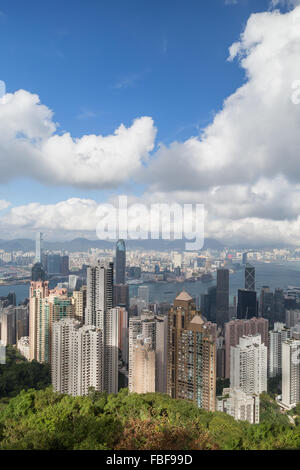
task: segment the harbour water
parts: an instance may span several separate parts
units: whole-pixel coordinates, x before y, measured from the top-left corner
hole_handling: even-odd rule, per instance
[[[286,262],[284,263],[253,263],[256,269],[256,287],[258,291],[263,286],[268,286],[273,290],[278,287],[286,289],[289,286],[300,286],[300,262]],[[206,292],[209,287],[215,284],[215,281],[204,283],[200,281],[195,282],[173,283],[144,283],[149,286],[150,302],[172,302],[176,296],[183,288],[195,298],[199,298],[202,294]],[[22,302],[29,294],[29,284],[24,284],[20,285],[0,286],[0,296],[5,296],[10,292],[16,292],[17,303]],[[242,269],[230,275],[230,297],[232,303],[233,296],[237,294],[237,290],[244,287],[244,270]],[[130,296],[137,295],[138,285],[130,285]]]

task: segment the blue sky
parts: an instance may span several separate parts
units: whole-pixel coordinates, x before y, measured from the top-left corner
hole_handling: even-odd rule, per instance
[[[96,212],[100,203],[112,202],[117,195],[126,194],[134,201],[148,205],[154,202],[202,203],[206,211],[206,235],[227,243],[300,244],[300,105],[300,59],[300,0],[127,0],[88,0],[42,1],[1,0],[0,5],[0,80],[5,81],[7,93],[0,100],[0,238],[31,236],[38,230],[48,233],[50,238],[73,237],[80,234],[95,235]]]
[[[36,0],[22,1],[0,1],[1,18],[0,24],[1,79],[5,81],[8,93],[23,89],[38,94],[42,102],[55,112],[54,120],[58,122],[62,131],[67,130],[75,137],[93,133],[105,135],[111,133],[122,123],[129,126],[134,118],[145,115],[153,118],[158,130],[157,141],[167,144],[175,140],[183,140],[196,134],[212,120],[214,113],[222,107],[223,100],[244,82],[244,73],[237,64],[227,63],[228,47],[237,40],[250,14],[266,10],[269,2],[262,0],[249,0],[226,6],[224,0],[197,1],[169,0],[159,1],[131,0],[103,1],[91,0],[81,1],[75,0],[43,2]],[[2,185],[0,198],[7,199],[15,204],[37,201],[47,203],[70,197],[90,197],[101,201],[108,191],[75,189],[68,187],[49,187],[34,181],[19,179]],[[132,191],[139,192],[140,188],[137,184]]]

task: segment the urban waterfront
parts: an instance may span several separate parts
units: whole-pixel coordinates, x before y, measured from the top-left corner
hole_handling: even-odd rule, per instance
[[[300,262],[272,263],[267,263],[251,262],[256,270],[256,289],[259,291],[262,286],[268,286],[273,290],[278,287],[284,289],[290,286],[300,286]],[[143,283],[149,286],[149,295],[151,303],[167,302],[171,303],[177,295],[183,288],[198,300],[202,294],[206,292],[209,287],[215,284],[215,280],[204,284],[202,281],[190,282],[186,281],[181,283],[176,282],[166,283],[165,282]],[[23,302],[25,298],[29,296],[29,284],[0,286],[0,296],[4,296],[11,292],[16,292],[17,303]],[[244,270],[242,269],[230,274],[230,301],[233,302],[233,296],[237,294],[237,290],[244,287]],[[136,297],[139,285],[130,285],[130,297]]]

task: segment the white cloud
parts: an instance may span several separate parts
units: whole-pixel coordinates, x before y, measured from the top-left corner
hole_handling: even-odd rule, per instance
[[[19,90],[13,94],[6,94],[0,100],[0,181],[6,181],[14,177],[23,176],[32,177],[47,183],[100,188],[118,186],[133,177],[135,173],[141,166],[154,146],[156,130],[150,117],[141,117],[135,120],[131,126],[127,128],[122,124],[112,135],[105,136],[99,135],[86,135],[79,139],[75,139],[68,133],[58,135],[58,126],[53,120],[53,112],[39,101],[39,97],[23,90]]]
[[[293,8],[296,6],[300,5],[300,0],[271,0],[271,7],[274,8],[278,7],[279,6],[285,6],[289,8]]]

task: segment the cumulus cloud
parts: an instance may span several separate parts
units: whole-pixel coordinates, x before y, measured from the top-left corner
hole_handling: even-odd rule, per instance
[[[245,71],[247,79],[246,83],[225,100],[222,111],[216,115],[212,124],[205,129],[200,137],[193,137],[184,142],[174,142],[169,147],[161,146],[149,168],[152,174],[152,184],[154,189],[160,189],[164,186],[167,190],[203,187],[249,183],[254,184],[260,177],[273,178],[281,174],[292,182],[298,182],[300,178],[299,152],[300,144],[300,107],[292,103],[293,83],[300,78],[300,7],[286,14],[275,11],[251,15],[240,41],[230,47],[230,60],[238,58],[241,66]]]
[[[53,112],[46,106],[41,104],[38,96],[23,90],[19,90],[13,94],[5,94],[0,100],[0,181],[6,181],[13,177],[24,176],[31,177],[47,183],[100,188],[115,187],[129,180],[146,160],[154,145],[156,130],[150,117],[140,117],[128,128],[121,124],[112,135],[105,136],[99,135],[88,135],[75,139],[67,132],[60,135],[58,131],[58,126],[53,119]]]

